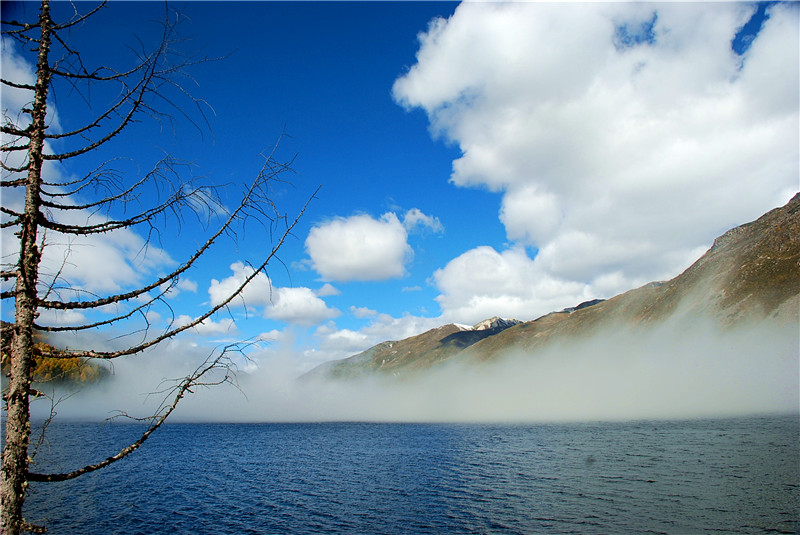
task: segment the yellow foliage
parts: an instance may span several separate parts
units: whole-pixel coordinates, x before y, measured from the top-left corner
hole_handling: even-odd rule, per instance
[[[108,370],[102,366],[82,358],[47,358],[37,355],[33,375],[34,381],[40,383],[53,381],[79,383],[83,384],[97,381],[108,375]],[[9,355],[2,353],[2,369],[4,373],[8,370],[10,363]],[[38,346],[46,346],[48,345],[39,343]]]

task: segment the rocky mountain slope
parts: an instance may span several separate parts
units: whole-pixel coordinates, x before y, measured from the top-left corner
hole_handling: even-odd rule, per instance
[[[398,375],[414,374],[446,361],[491,361],[510,351],[532,353],[548,344],[596,335],[623,326],[647,329],[671,318],[708,318],[726,329],[747,322],[769,321],[781,324],[792,323],[800,326],[800,192],[785,206],[772,210],[755,221],[732,229],[716,239],[712,247],[688,269],[670,281],[651,283],[604,301],[594,300],[527,322],[491,318],[472,327],[450,324],[404,340],[385,342],[349,358],[324,364],[308,375],[338,378],[348,378],[379,373]]]

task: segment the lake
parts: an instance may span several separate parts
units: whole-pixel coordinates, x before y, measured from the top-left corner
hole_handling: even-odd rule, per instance
[[[550,424],[409,424],[383,423],[251,424],[167,424],[130,457],[100,471],[63,483],[33,483],[26,506],[27,520],[47,525],[51,534],[300,534],[323,533],[371,534],[688,533],[800,533],[800,422],[796,416],[701,420]],[[141,429],[137,425],[60,423],[48,429],[49,445],[43,444],[36,455],[36,471],[65,470],[105,458],[133,439]]]

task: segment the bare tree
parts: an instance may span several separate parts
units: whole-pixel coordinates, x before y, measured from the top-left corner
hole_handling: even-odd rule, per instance
[[[2,300],[14,303],[15,321],[2,329],[2,351],[10,356],[10,369],[3,393],[6,421],[5,442],[2,455],[2,532],[11,535],[23,531],[44,532],[44,528],[27,524],[22,513],[28,483],[69,480],[113,463],[134,451],[160,426],[192,387],[232,381],[231,355],[239,346],[226,347],[176,384],[156,413],[147,418],[149,426],[136,442],[100,462],[64,473],[42,474],[30,471],[31,401],[38,394],[32,386],[32,370],[37,358],[82,358],[109,360],[141,353],[200,324],[228,306],[260,272],[264,271],[293,229],[305,207],[292,219],[281,213],[272,200],[271,188],[292,163],[279,163],[269,154],[235,207],[224,208],[216,188],[185,177],[185,163],[166,155],[151,172],[130,180],[114,170],[108,160],[83,177],[68,179],[47,175],[53,165],[106,150],[122,131],[145,118],[164,122],[176,117],[205,119],[201,101],[192,98],[183,86],[181,77],[192,64],[208,58],[174,57],[176,14],[165,8],[162,39],[152,51],[138,44],[136,65],[119,70],[85,65],[82,55],[71,47],[68,37],[106,4],[82,14],[75,10],[63,24],[52,19],[49,0],[42,0],[36,22],[2,21],[4,46],[11,44],[36,55],[35,81],[1,79],[7,90],[29,92],[29,103],[16,116],[4,108],[2,157],[2,228],[12,230],[19,242],[18,254],[4,262],[0,276],[5,283]],[[51,244],[133,228],[150,243],[167,221],[185,222],[186,213],[216,223],[205,241],[175,269],[137,288],[105,295],[96,295],[69,282],[60,269],[43,273],[43,249]],[[165,296],[222,237],[235,238],[237,229],[252,218],[267,226],[273,241],[263,258],[251,264],[253,271],[229,296],[189,322],[173,322],[157,330],[147,320],[147,310],[164,301]],[[127,325],[136,319],[143,334],[139,341],[103,351],[91,348],[63,350],[35,342],[49,333],[91,331]],[[96,87],[112,85],[114,98],[77,128],[61,131],[48,122],[48,104],[56,88],[63,88],[67,98],[90,99]],[[99,311],[81,325],[66,326],[39,320],[41,312]],[[16,206],[5,201],[20,197],[25,196]],[[184,110],[196,104],[199,108],[190,114]],[[118,312],[107,315],[109,305]]]

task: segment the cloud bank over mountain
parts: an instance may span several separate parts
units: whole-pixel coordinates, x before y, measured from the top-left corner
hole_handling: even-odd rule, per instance
[[[484,301],[496,306],[491,314],[535,316],[587,296],[604,297],[650,280],[666,279],[688,266],[717,234],[788,200],[798,187],[798,46],[798,5],[780,4],[769,7],[767,20],[742,55],[733,47],[737,34],[756,8],[748,4],[589,4],[580,6],[533,3],[488,4],[465,3],[448,19],[435,19],[420,36],[416,63],[394,83],[393,96],[402,106],[425,110],[433,133],[457,144],[463,155],[454,161],[450,180],[455,186],[485,188],[503,194],[499,214],[510,243],[507,250],[479,248],[464,252],[435,274],[444,318],[470,322],[488,315]],[[488,263],[513,272],[509,277],[522,284],[499,288],[491,272],[482,270]],[[475,277],[488,277],[488,286],[476,285]]]

